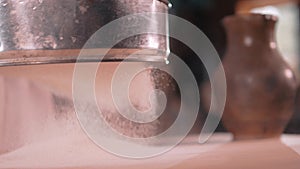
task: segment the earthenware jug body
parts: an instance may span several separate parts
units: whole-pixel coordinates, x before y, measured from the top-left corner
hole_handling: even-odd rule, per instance
[[[228,44],[226,53],[223,62],[224,69],[226,74],[227,84],[227,99],[222,121],[226,129],[233,133],[235,139],[251,139],[260,138],[279,137],[290,119],[292,115],[296,89],[296,80],[293,71],[285,61],[279,52],[277,46],[274,33],[275,26],[278,18],[270,15],[251,14],[230,16],[224,18],[223,23],[227,33],[227,38]]]

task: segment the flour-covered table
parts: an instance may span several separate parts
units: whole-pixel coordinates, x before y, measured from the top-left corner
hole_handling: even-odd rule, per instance
[[[108,153],[95,145],[84,135],[69,135],[51,140],[29,144],[22,147],[12,152],[0,155],[0,168],[30,169],[37,168],[67,168],[71,169],[83,168],[87,169],[91,168],[141,168],[145,169],[150,168],[172,168],[176,169],[183,168],[197,168],[214,169],[218,168],[239,169],[252,169],[256,168],[261,169],[269,168],[276,169],[300,169],[300,135],[283,135],[281,139],[251,140],[253,141],[232,141],[231,135],[226,133],[218,133],[213,135],[206,144],[197,144],[197,136],[189,136],[179,145],[170,151],[166,153],[153,158],[134,160],[118,157]]]

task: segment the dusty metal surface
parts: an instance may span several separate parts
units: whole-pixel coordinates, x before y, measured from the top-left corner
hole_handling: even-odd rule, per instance
[[[44,56],[43,50],[47,50],[45,55],[59,50],[81,49],[89,38],[100,28],[111,21],[126,15],[145,12],[162,12],[166,13],[168,9],[167,1],[163,0],[25,0],[27,1],[19,0],[10,1],[8,0],[0,0],[0,60],[2,60],[0,66],[11,65],[43,63],[72,62],[76,59],[77,55],[71,56],[60,55],[50,56]],[[116,56],[103,59],[111,61],[124,59],[124,56],[121,55],[124,49],[150,49],[162,51],[168,51],[168,37],[150,34],[143,34],[128,38],[117,44],[114,48],[119,50],[115,50]],[[166,56],[164,52],[156,52],[152,57],[159,57],[152,60],[163,60]],[[105,48],[106,39],[99,39],[95,48]],[[167,28],[167,20],[158,24],[158,29]],[[113,29],[112,33],[108,35],[112,38],[120,36],[121,32],[117,35]],[[141,56],[135,60],[147,60],[152,56]],[[148,23],[142,25],[146,28],[152,26],[150,19]],[[121,29],[126,29],[127,24],[120,24]],[[19,59],[10,60],[11,53],[14,53],[14,57]],[[49,57],[39,60],[33,59],[36,57]],[[156,46],[150,45],[155,42]],[[30,50],[30,55],[27,54]]]

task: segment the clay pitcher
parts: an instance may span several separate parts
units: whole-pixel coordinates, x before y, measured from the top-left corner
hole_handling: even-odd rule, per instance
[[[251,139],[262,138],[279,137],[292,116],[297,84],[293,71],[290,67],[284,60],[277,47],[274,31],[278,18],[272,15],[250,14],[229,16],[224,19],[223,23],[227,33],[227,38],[228,44],[226,53],[224,57],[223,64],[226,75],[227,83],[227,99],[222,121],[226,129],[233,133],[235,139]]]

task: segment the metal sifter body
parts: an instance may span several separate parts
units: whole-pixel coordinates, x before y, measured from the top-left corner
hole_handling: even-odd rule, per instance
[[[125,15],[148,12],[161,12],[166,13],[168,9],[167,3],[162,0],[25,0],[16,0],[12,1],[8,0],[2,0],[0,3],[0,66],[15,65],[20,65],[48,63],[66,63],[75,62],[80,50],[88,39],[100,28],[110,22]],[[120,42],[114,48],[104,59],[104,61],[120,61],[129,54],[139,49],[149,49],[146,55],[142,55],[135,57],[135,61],[163,61],[167,54],[169,46],[167,37],[153,34],[144,34],[131,37]],[[168,31],[167,23],[167,18],[154,18],[161,21],[159,25],[152,25],[151,22],[142,24],[146,28],[153,26],[157,26],[157,29],[164,29]],[[106,48],[105,43],[106,39],[99,39],[98,45],[93,48]],[[118,37],[122,32],[115,33],[113,29],[110,38]],[[96,56],[90,56],[86,61],[97,61]],[[126,29],[127,25],[123,24],[117,29]]]

